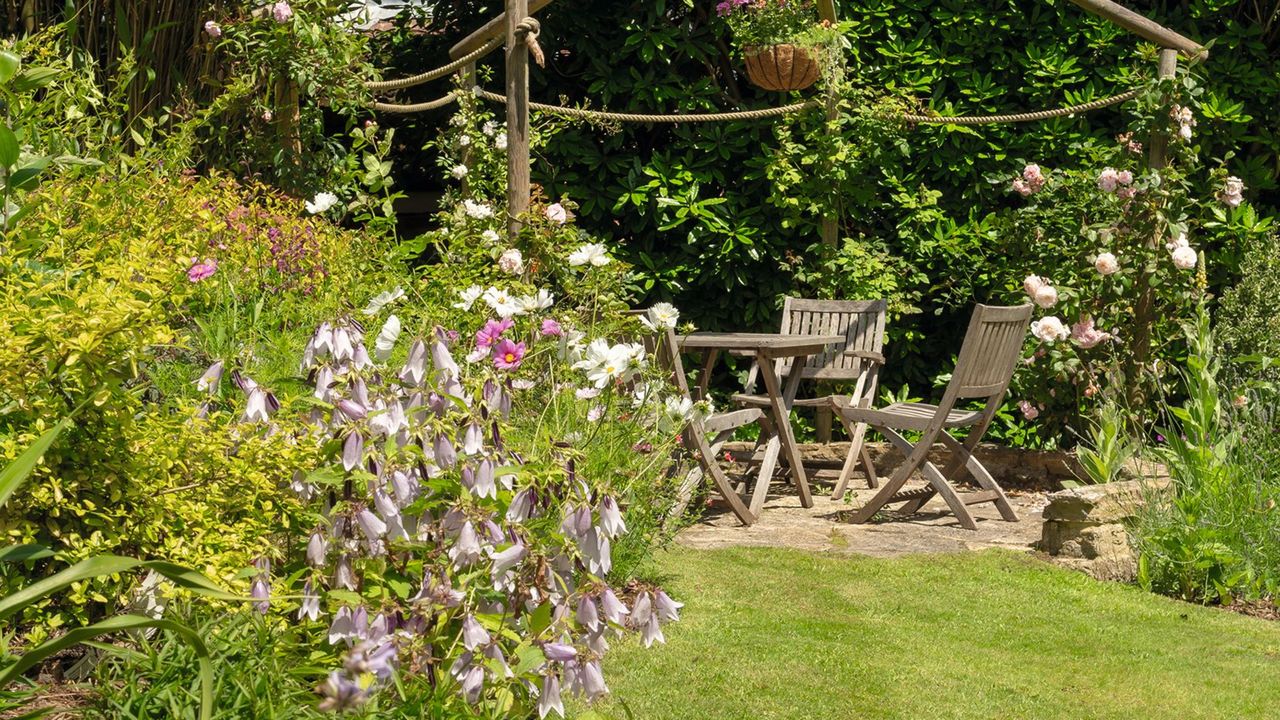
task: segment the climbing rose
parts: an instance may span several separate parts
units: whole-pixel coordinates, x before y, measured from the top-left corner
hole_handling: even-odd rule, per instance
[[[1107,276],[1113,274],[1118,271],[1118,261],[1113,253],[1105,252],[1099,254],[1095,262],[1095,268],[1100,275]]]
[[[568,211],[558,202],[547,207],[545,211],[546,217],[551,221],[557,224],[564,225],[569,219]]]
[[[1023,284],[1024,291],[1029,297],[1034,298],[1038,290],[1048,283],[1037,275],[1029,275],[1024,279]]]
[[[1093,318],[1085,317],[1073,325],[1071,335],[1073,341],[1084,349],[1090,349],[1103,342],[1112,339],[1112,335],[1095,328]]]
[[[460,180],[466,177],[469,171],[466,165],[462,164],[458,164],[452,168],[451,173],[454,178]]]
[[[494,213],[493,209],[483,203],[479,203],[467,198],[463,203],[465,213],[470,217],[475,219],[482,220],[493,217]]]
[[[1019,408],[1026,420],[1033,421],[1039,416],[1039,409],[1026,399],[1019,402]]]
[[[220,38],[222,35],[222,30],[219,24],[215,21],[210,20],[204,24],[203,28],[207,35],[213,38]]]
[[[1185,270],[1190,270],[1196,266],[1198,258],[1196,251],[1192,248],[1188,246],[1182,246],[1174,249],[1171,256],[1174,264],[1178,269]]]
[[[1097,183],[1100,190],[1110,193],[1116,190],[1118,182],[1118,176],[1115,169],[1108,167],[1103,170],[1099,175]]]
[[[1036,164],[1027,164],[1024,168],[1022,174],[1022,178],[1031,192],[1038,192],[1046,184],[1046,179],[1040,167]]]
[[[1015,178],[1011,184],[1011,188],[1024,197],[1029,196],[1033,191],[1029,185],[1021,178]]]
[[[1031,323],[1031,331],[1033,335],[1042,341],[1047,343],[1051,343],[1068,338],[1070,336],[1070,332],[1063,322],[1058,318],[1054,316],[1048,316]]]
[[[498,243],[500,239],[499,235],[495,230],[490,229],[485,231],[481,234],[481,238],[488,244],[492,245]]]
[[[1245,186],[1242,180],[1235,176],[1231,176],[1226,179],[1222,191],[1217,194],[1219,201],[1231,207],[1238,207],[1243,200],[1242,194]]]
[[[1033,298],[1035,303],[1042,308],[1049,309],[1058,303],[1058,291],[1052,286],[1046,284],[1037,289]]]
[[[521,252],[518,249],[512,248],[503,252],[498,261],[498,265],[501,270],[509,274],[517,275],[524,271],[523,260]]]
[[[276,22],[281,23],[287,23],[293,16],[293,12],[288,2],[281,0],[272,6],[272,13]]]

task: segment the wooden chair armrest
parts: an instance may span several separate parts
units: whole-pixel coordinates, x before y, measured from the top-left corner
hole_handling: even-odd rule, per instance
[[[886,361],[885,357],[882,353],[871,351],[856,349],[844,351],[843,355],[855,357],[871,361],[883,365]]]

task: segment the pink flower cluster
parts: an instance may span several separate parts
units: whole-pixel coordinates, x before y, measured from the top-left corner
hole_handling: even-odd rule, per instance
[[[1047,181],[1040,167],[1036,164],[1027,164],[1023,169],[1021,177],[1014,179],[1011,184],[1012,189],[1024,197],[1031,195],[1043,189]]]
[[[722,17],[729,15],[737,9],[752,4],[752,0],[724,0],[716,6],[717,14]]]
[[[510,318],[504,318],[499,320],[491,319],[476,333],[476,349],[467,359],[471,361],[477,361],[492,354],[495,367],[501,370],[511,371],[519,368],[527,351],[527,345],[522,342],[516,343],[502,335],[514,326],[514,321]]]
[[[1079,346],[1084,349],[1089,349],[1114,338],[1111,334],[1095,328],[1094,321],[1091,317],[1085,316],[1071,327],[1071,339]]]
[[[1130,187],[1134,179],[1132,172],[1127,170],[1118,171],[1113,168],[1107,167],[1100,173],[1097,182],[1098,186],[1103,192],[1112,193],[1125,200],[1131,199],[1137,192],[1136,188]]]

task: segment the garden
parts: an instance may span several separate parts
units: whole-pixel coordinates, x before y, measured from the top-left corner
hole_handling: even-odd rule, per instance
[[[1248,2],[697,0],[647,2],[419,0],[10,0],[0,53],[0,718],[989,718],[1271,718],[1280,702],[1280,226],[1280,3]]]

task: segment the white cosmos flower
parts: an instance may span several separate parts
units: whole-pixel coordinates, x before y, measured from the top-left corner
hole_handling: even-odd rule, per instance
[[[391,290],[382,292],[373,297],[362,312],[366,315],[371,316],[375,315],[387,306],[399,300],[405,296],[405,290],[398,286]]]
[[[390,358],[396,342],[401,332],[401,321],[393,314],[388,317],[375,340],[375,356],[380,360],[385,361]]]
[[[483,292],[483,301],[501,318],[507,318],[524,313],[517,301],[508,291],[491,287]]]
[[[466,199],[463,203],[466,214],[472,218],[482,220],[491,218],[494,214],[494,210],[485,204]]]
[[[323,213],[335,206],[338,202],[338,198],[335,194],[328,192],[318,192],[312,200],[304,203],[306,211],[312,215]]]
[[[656,332],[674,329],[679,319],[679,310],[669,303],[658,303],[648,309],[645,316],[640,318],[641,323],[652,332]]]
[[[597,243],[589,243],[580,247],[569,255],[568,262],[570,266],[580,266],[589,265],[597,267],[604,266],[610,262],[610,258],[605,247],[601,244]]]
[[[455,303],[451,306],[464,311],[470,311],[476,300],[480,298],[484,291],[479,285],[474,285],[466,289],[459,291],[461,302]]]

